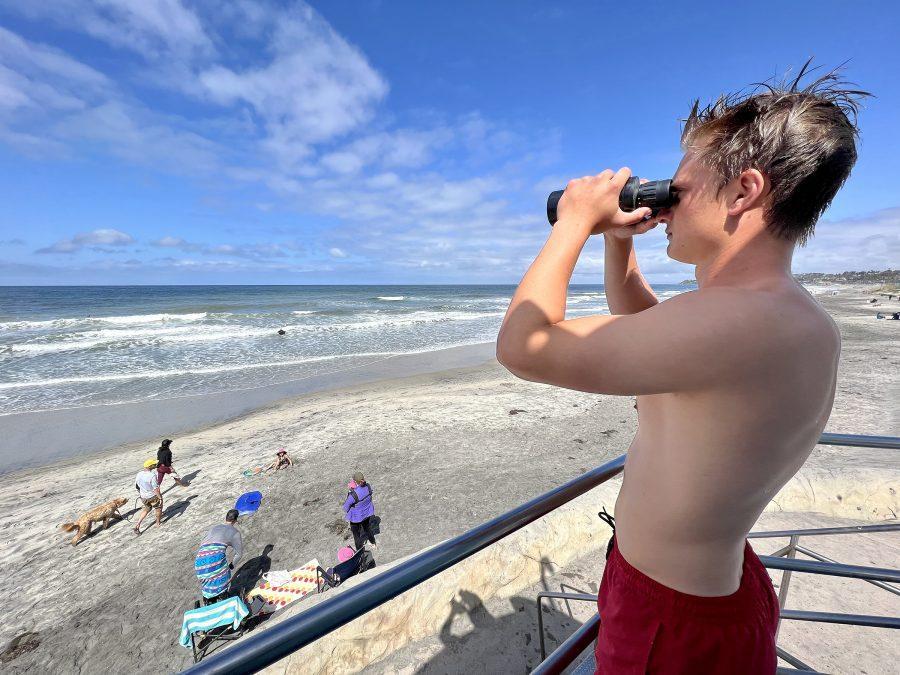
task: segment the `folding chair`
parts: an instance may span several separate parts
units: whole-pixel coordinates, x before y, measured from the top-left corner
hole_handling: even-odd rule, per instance
[[[344,581],[352,577],[376,566],[371,553],[366,548],[361,548],[348,560],[333,567],[330,572],[318,565],[316,570],[317,576],[317,581],[322,592],[327,588],[336,588]]]
[[[196,599],[193,609],[185,612],[180,639],[181,644],[186,647],[190,645],[195,663],[199,662],[216,643],[235,640],[241,637],[246,629],[245,619],[250,615],[250,611],[239,597],[230,597],[208,605]]]

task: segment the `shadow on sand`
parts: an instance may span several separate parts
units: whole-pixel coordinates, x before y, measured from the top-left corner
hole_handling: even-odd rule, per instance
[[[262,578],[263,575],[271,569],[271,559],[269,555],[274,549],[274,545],[267,544],[260,555],[248,560],[236,570],[230,583],[229,593],[233,595],[244,595],[254,588]]]
[[[193,480],[201,471],[200,469],[196,469],[185,475],[181,477],[182,482],[186,483],[189,486]]]
[[[173,518],[181,515],[189,506],[191,501],[200,495],[195,494],[186,498],[178,500],[165,508],[162,514],[162,523],[166,523]]]
[[[476,593],[461,589],[451,603],[450,611],[439,633],[443,648],[414,672],[424,674],[459,674],[475,672],[528,672],[540,663],[540,639],[537,629],[537,598],[518,595],[508,598],[510,607],[494,614],[485,607],[482,600]],[[543,600],[545,644],[548,655],[584,623],[576,618],[566,600]],[[552,562],[544,557],[542,561],[542,579],[540,583],[543,590],[552,590],[547,578]],[[555,590],[591,594],[595,591],[574,587],[562,582]]]

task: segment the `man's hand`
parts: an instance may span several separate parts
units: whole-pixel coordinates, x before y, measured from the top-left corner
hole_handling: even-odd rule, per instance
[[[630,240],[636,235],[644,234],[653,229],[659,224],[659,220],[652,216],[652,211],[649,219],[639,221],[635,224],[610,229],[603,232],[607,237],[619,240]],[[639,184],[643,184],[650,181],[642,178]]]
[[[558,220],[576,223],[578,227],[583,228],[590,234],[599,234],[611,230],[639,224],[647,216],[651,215],[651,209],[644,207],[631,212],[624,212],[619,207],[619,196],[631,173],[629,168],[625,167],[616,172],[608,169],[595,176],[586,176],[569,182],[557,206]]]

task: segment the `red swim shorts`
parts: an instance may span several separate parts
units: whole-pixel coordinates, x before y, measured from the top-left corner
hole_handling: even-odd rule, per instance
[[[716,597],[694,596],[671,589],[648,577],[627,562],[614,543],[603,576],[598,596],[601,624],[595,648],[596,674],[615,675],[649,673],[671,675],[772,675],[776,670],[775,634],[779,617],[778,602],[768,573],[748,543],[745,548],[742,577],[739,589],[731,595]]]

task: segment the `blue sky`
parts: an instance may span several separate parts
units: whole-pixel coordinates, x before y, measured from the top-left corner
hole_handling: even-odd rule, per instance
[[[679,160],[680,123],[694,97],[704,101],[798,69],[809,56],[828,70],[850,58],[844,76],[875,95],[860,112],[860,157],[853,174],[817,227],[816,239],[794,256],[797,272],[895,268],[900,260],[900,199],[896,190],[899,51],[894,33],[900,19],[897,3],[867,2],[864,11],[844,2],[760,2],[731,10],[732,3],[343,2],[192,2],[188,0],[57,0],[45,2],[0,2],[0,284],[333,283],[516,283],[546,237],[545,195],[574,177],[624,165],[649,178],[671,177]],[[655,231],[638,240],[639,263],[652,282],[676,282],[692,276],[694,268],[666,259],[664,233]],[[602,241],[587,248],[573,281],[602,282]]]

